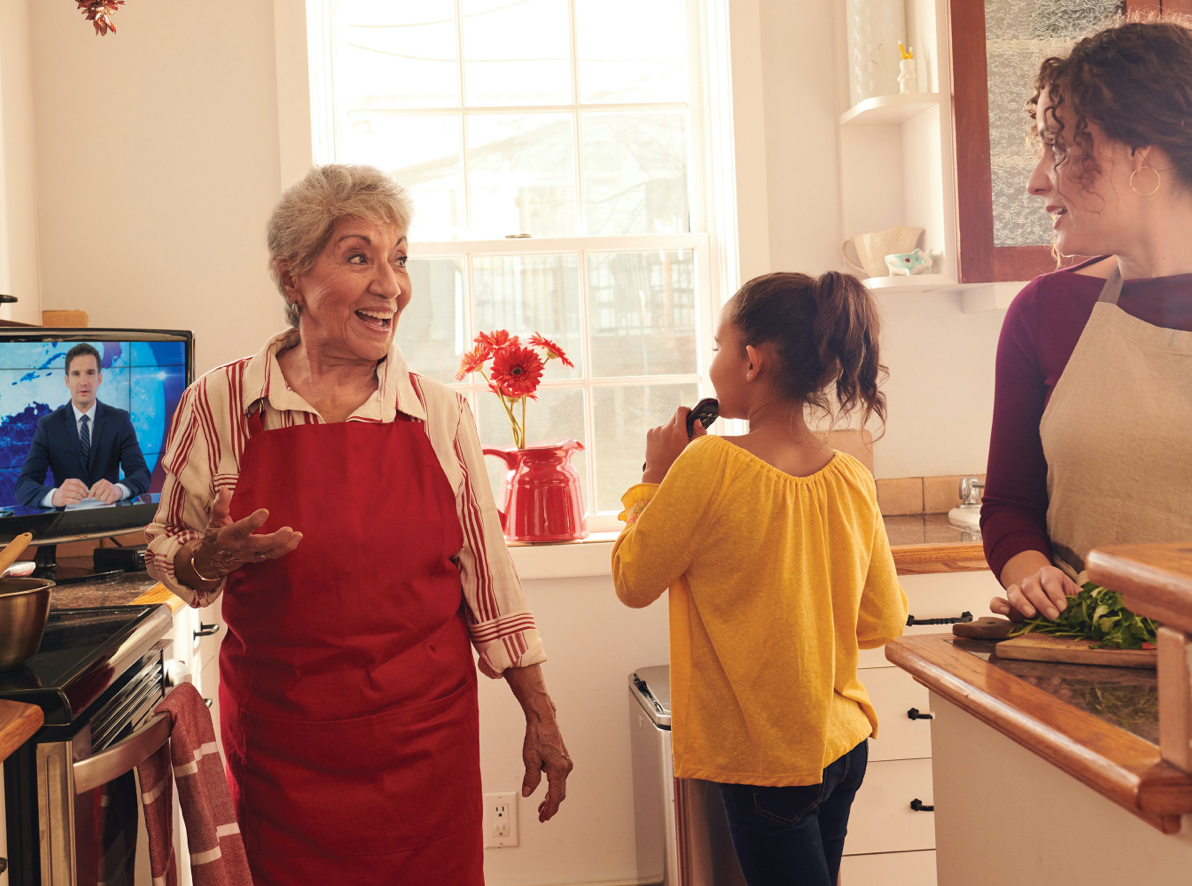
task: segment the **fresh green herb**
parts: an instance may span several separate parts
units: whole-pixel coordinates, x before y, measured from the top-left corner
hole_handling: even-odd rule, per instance
[[[1088,582],[1077,595],[1067,597],[1068,606],[1054,621],[1040,616],[1023,621],[1018,627],[1011,631],[1010,636],[1019,636],[1033,632],[1096,641],[1099,648],[1140,649],[1145,644],[1156,643],[1156,626],[1153,620],[1138,615],[1123,607],[1121,594]]]

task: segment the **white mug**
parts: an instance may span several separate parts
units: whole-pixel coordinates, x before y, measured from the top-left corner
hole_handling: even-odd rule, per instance
[[[923,234],[925,229],[919,227],[901,226],[883,231],[859,234],[844,241],[841,246],[841,254],[846,266],[867,277],[881,277],[888,276],[890,272],[884,256],[897,253],[909,253],[915,249],[919,238]],[[851,242],[857,255],[856,262],[848,255],[847,248]]]

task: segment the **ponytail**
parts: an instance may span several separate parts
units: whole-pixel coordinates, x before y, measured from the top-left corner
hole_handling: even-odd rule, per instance
[[[816,279],[800,273],[780,272],[757,277],[747,282],[729,303],[729,319],[741,330],[745,344],[773,343],[778,360],[777,378],[785,395],[831,414],[829,388],[834,386],[838,417],[842,418],[859,411],[863,426],[874,413],[884,425],[886,418],[886,399],[878,387],[889,373],[879,360],[879,321],[875,302],[868,290],[855,276],[831,271]]]

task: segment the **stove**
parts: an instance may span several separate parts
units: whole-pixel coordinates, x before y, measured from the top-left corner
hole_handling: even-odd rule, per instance
[[[96,843],[95,811],[109,802],[106,794],[118,788],[126,795],[133,778],[131,770],[148,754],[140,755],[150,743],[162,744],[162,723],[151,713],[172,685],[171,643],[163,639],[172,627],[172,616],[167,605],[94,608],[51,612],[39,651],[26,665],[0,674],[0,698],[39,706],[46,720],[40,730],[3,764],[10,882],[14,886],[73,886],[100,881],[122,882],[100,869],[107,848]]]

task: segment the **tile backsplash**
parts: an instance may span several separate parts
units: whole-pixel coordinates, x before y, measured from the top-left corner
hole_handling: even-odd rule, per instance
[[[961,503],[959,489],[961,480],[966,476],[977,476],[982,482],[986,478],[984,473],[963,475],[882,479],[876,480],[878,501],[883,516],[893,516],[944,513]]]

